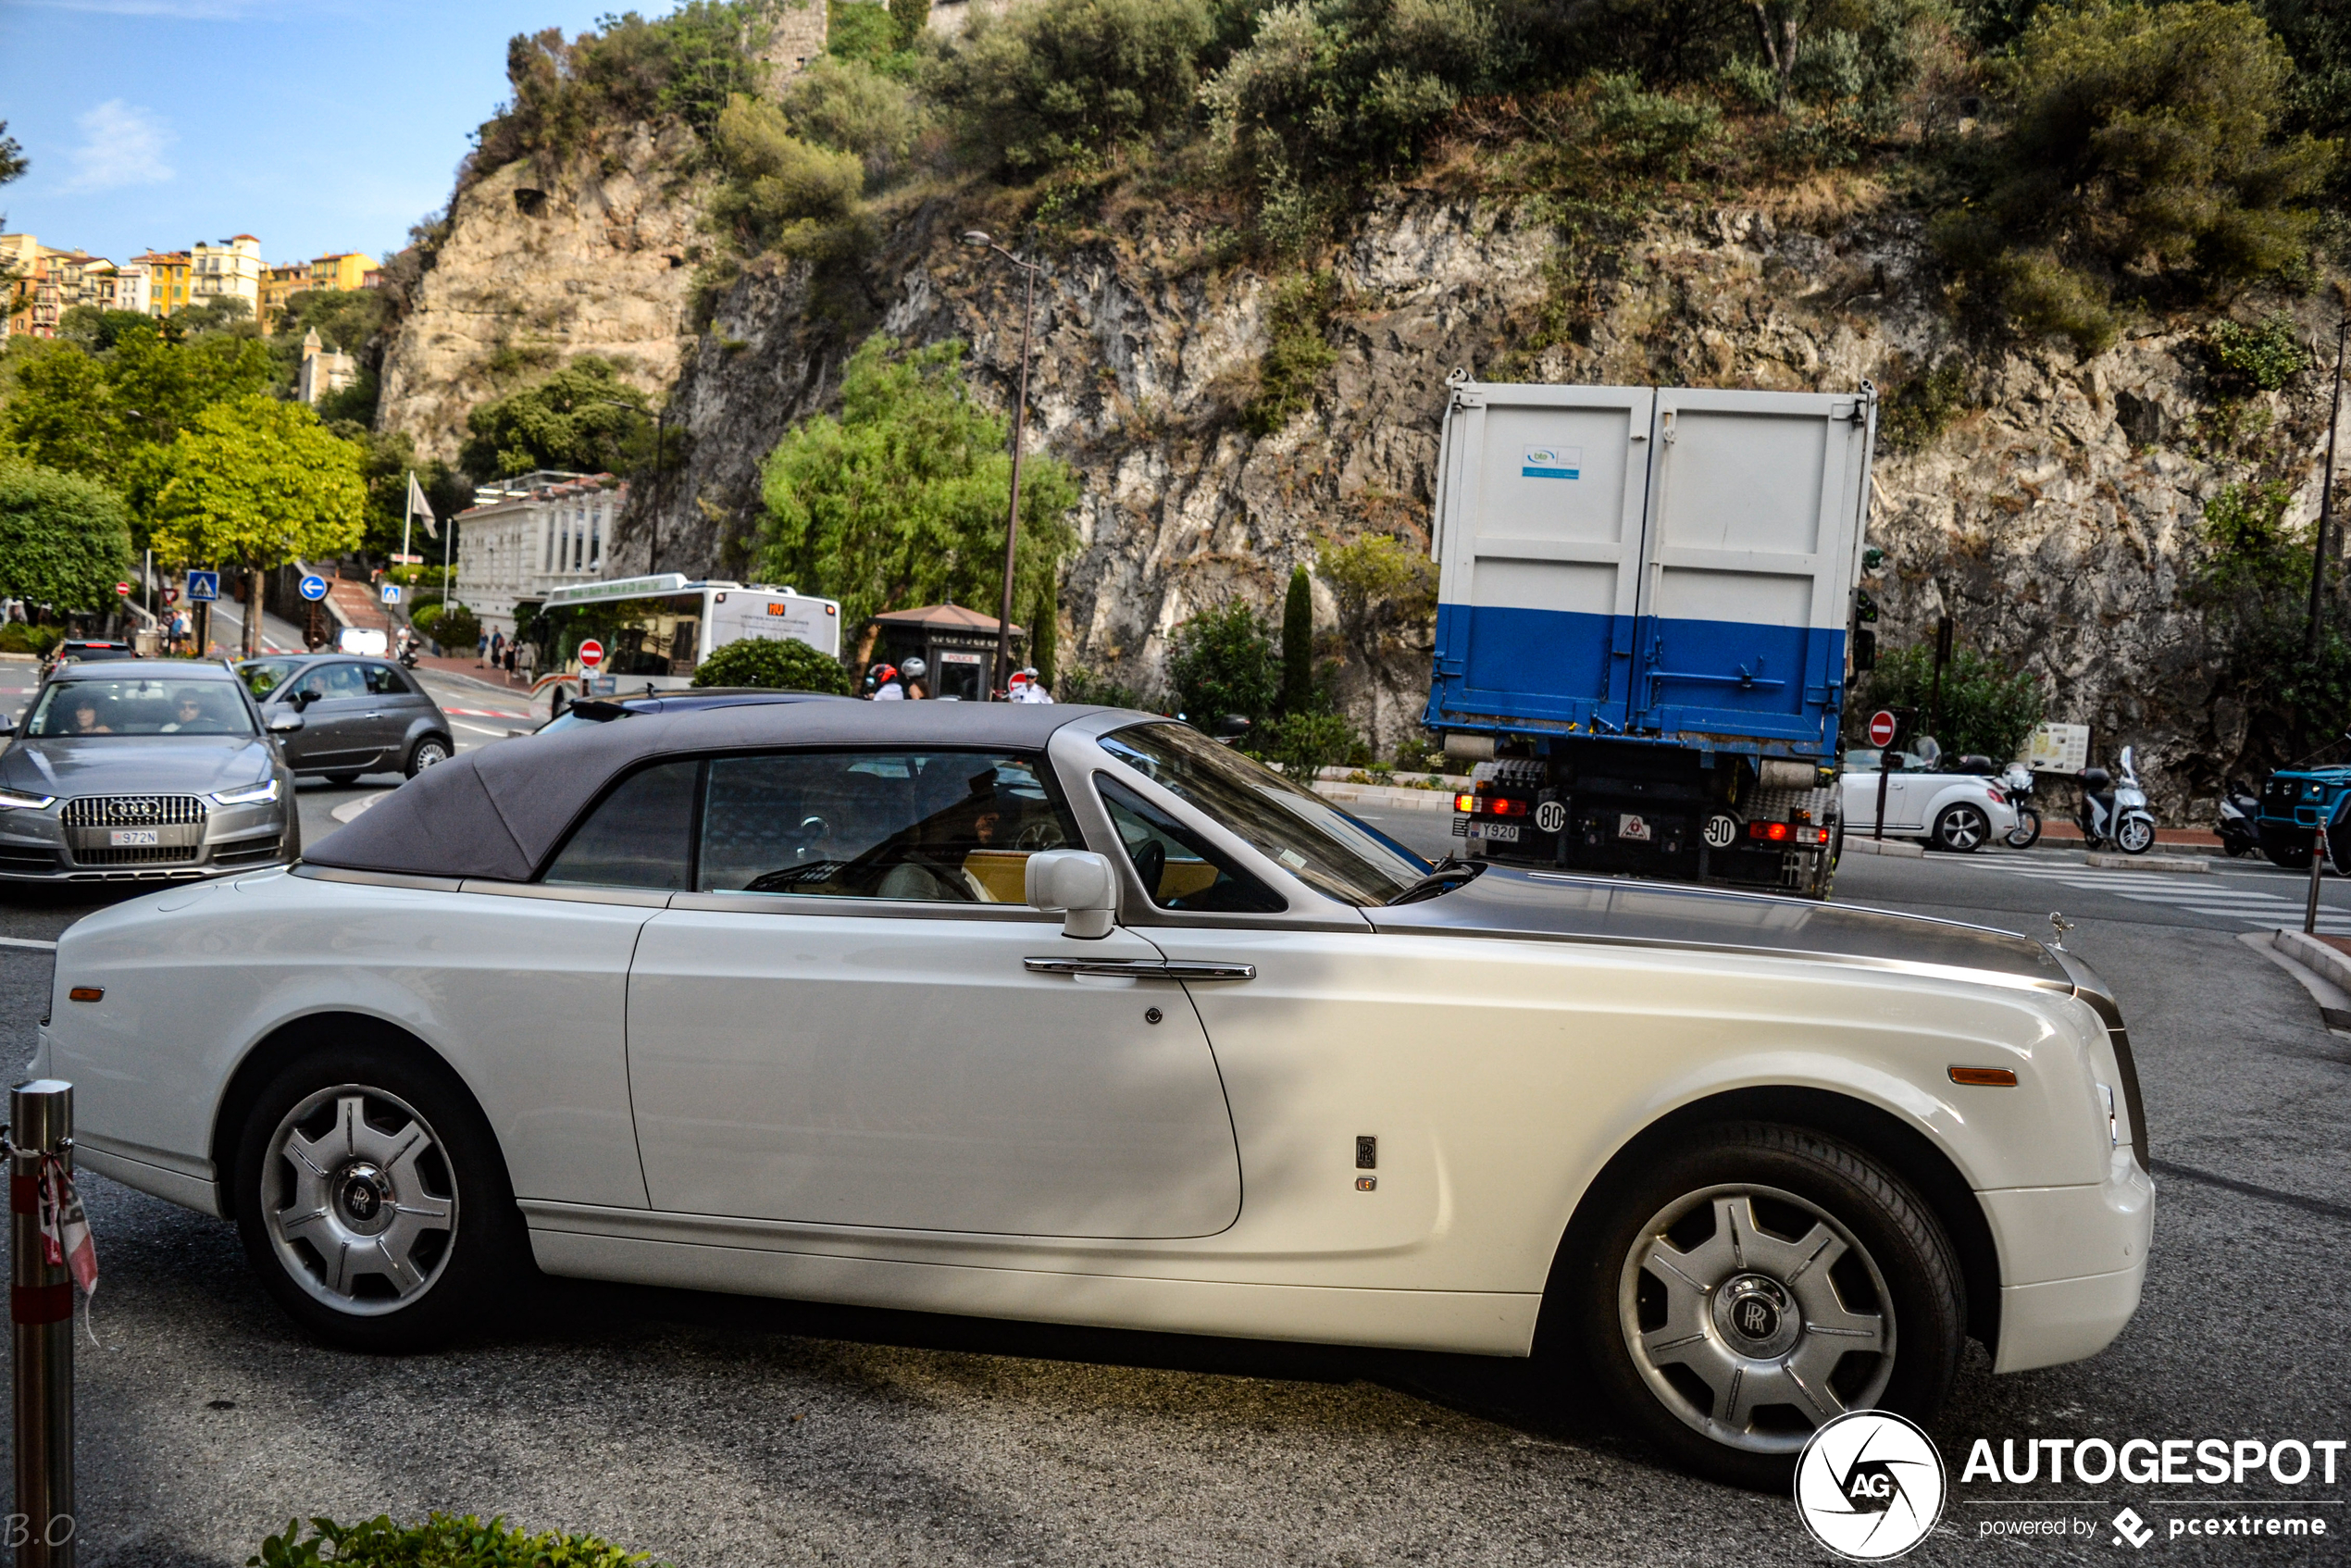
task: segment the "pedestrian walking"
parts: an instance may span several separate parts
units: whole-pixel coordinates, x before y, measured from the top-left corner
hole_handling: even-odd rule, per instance
[[[489,647],[489,653],[491,667],[503,670],[506,640],[502,629],[492,631]]]
[[[482,667],[486,666],[490,637],[487,630],[478,632],[477,646],[477,667]]]

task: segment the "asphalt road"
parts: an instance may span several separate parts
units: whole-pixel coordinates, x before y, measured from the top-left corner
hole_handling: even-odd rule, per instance
[[[404,1360],[346,1356],[304,1341],[255,1288],[230,1228],[93,1178],[87,1192],[106,1277],[81,1355],[82,1562],[90,1568],[237,1564],[289,1516],[454,1509],[603,1534],[679,1563],[1462,1563],[1822,1562],[1785,1498],[1735,1493],[1679,1476],[1630,1440],[1571,1367],[1034,1326],[550,1282],[462,1350]],[[2168,878],[2082,870],[2078,855],[1985,853],[1964,860],[1847,859],[1840,899],[2040,932],[2054,906],[2078,924],[2069,941],[2115,984],[2133,1026],[2159,1186],[2156,1246],[2142,1311],[2113,1349],[2090,1363],[1995,1379],[1974,1348],[1937,1434],[1956,1487],[1943,1526],[1910,1561],[2110,1561],[2108,1519],[2127,1501],[2160,1528],[2223,1499],[2258,1517],[2287,1511],[2331,1520],[2327,1541],[2156,1539],[2148,1552],[2196,1562],[2342,1561],[2351,1485],[2108,1487],[1958,1484],[1974,1438],[2351,1438],[2350,1316],[2338,1263],[2351,1236],[2351,1175],[2341,1108],[2351,1056],[2294,980],[2237,939],[2303,885],[2266,869]],[[52,967],[42,950],[0,946],[0,993],[17,1050],[28,1047]],[[0,906],[0,937],[53,938],[82,906],[47,902]],[[2069,1517],[2096,1524],[2092,1537],[1982,1539],[1987,1522]],[[1444,848],[1446,816],[1382,814],[1398,836]],[[2345,884],[2329,883],[2328,906],[2351,922]]]

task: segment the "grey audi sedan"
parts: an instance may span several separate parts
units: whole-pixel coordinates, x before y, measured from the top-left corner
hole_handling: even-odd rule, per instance
[[[325,654],[268,656],[243,661],[236,668],[266,716],[300,715],[305,725],[287,737],[283,749],[289,763],[299,776],[322,776],[332,784],[348,784],[365,773],[398,770],[410,778],[454,754],[448,719],[415,677],[390,660]]]
[[[234,673],[218,663],[66,664],[42,687],[19,724],[0,716],[0,880],[18,883],[157,881],[193,878],[291,861],[301,851],[291,773],[277,736],[299,732],[304,721],[295,715],[267,724]]]

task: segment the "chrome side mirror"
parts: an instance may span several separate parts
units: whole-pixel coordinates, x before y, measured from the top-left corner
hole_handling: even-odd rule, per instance
[[[287,734],[301,730],[305,727],[305,720],[300,710],[276,712],[267,718],[267,730],[272,734]]]
[[[1025,867],[1026,900],[1033,908],[1064,915],[1064,936],[1083,940],[1098,940],[1108,936],[1114,927],[1117,903],[1117,882],[1112,864],[1105,855],[1083,851],[1059,850],[1031,853]]]

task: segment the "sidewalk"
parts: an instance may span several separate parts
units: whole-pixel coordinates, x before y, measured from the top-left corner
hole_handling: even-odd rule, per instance
[[[2156,835],[2157,844],[2183,846],[2203,849],[2219,849],[2221,840],[2216,831],[2203,828],[2158,828]],[[2044,815],[2043,842],[2077,844],[2085,841],[2077,826],[2070,820],[2060,820]]]

